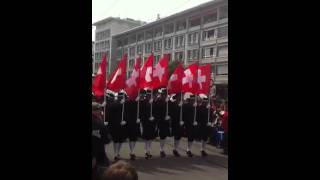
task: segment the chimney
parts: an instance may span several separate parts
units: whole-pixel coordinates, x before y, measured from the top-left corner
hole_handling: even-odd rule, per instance
[[[157,14],[157,20],[161,19],[160,18],[160,14]]]

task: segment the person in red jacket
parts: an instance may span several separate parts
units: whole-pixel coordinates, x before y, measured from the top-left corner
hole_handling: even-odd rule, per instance
[[[227,154],[228,154],[228,111],[222,111],[220,112],[222,121],[222,126],[224,130],[224,136],[223,141],[224,153]]]

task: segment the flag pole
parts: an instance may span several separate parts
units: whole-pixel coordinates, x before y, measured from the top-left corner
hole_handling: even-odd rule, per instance
[[[153,89],[152,87],[151,94],[151,98],[149,99],[152,99],[151,105],[149,106],[151,106],[150,113],[150,119],[152,122],[153,118],[153,113],[152,115],[153,111]]]
[[[124,111],[125,105],[124,107],[125,103],[125,99],[126,101],[125,96],[123,93],[122,97],[124,101],[122,104],[122,112],[121,123],[122,125],[122,123],[124,120],[123,121],[124,117]]]
[[[181,103],[180,112],[180,124],[182,121],[182,109],[183,105],[182,100],[183,96],[181,91],[180,94],[181,94],[180,99],[180,105]]]
[[[139,99],[137,103],[137,121],[139,118],[139,111],[140,97],[140,87],[138,90],[138,98],[139,96],[138,100]]]

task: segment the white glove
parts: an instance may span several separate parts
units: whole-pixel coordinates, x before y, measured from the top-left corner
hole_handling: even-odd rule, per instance
[[[123,99],[119,102],[122,104],[124,104],[125,100]]]
[[[150,105],[151,104],[153,103],[153,99],[152,97],[149,101]]]
[[[106,106],[106,102],[105,101],[99,106],[104,107]]]
[[[152,115],[149,119],[150,121],[154,121],[154,117]]]
[[[137,117],[136,123],[139,124],[141,122],[139,117],[138,119]]]
[[[196,122],[198,121],[194,121],[193,124],[193,126],[197,126],[198,123]]]
[[[120,125],[121,123],[121,127],[122,126],[126,125],[126,121],[121,121]]]
[[[104,122],[104,125],[107,126],[108,124],[108,122]]]
[[[195,103],[194,102],[193,107],[196,107],[197,105],[197,103]]]
[[[181,100],[179,104],[177,105],[180,107],[181,107],[183,103],[182,102]]]
[[[170,117],[168,114],[165,118],[166,122],[167,121],[171,118]]]
[[[213,123],[209,122],[208,121],[207,126],[212,126],[212,124]]]
[[[164,100],[167,102],[169,101],[169,96],[166,96],[168,97]]]
[[[135,100],[135,101],[139,101],[140,99],[140,97],[138,95]]]
[[[184,124],[184,122],[182,121],[180,121],[180,126],[183,126]]]
[[[206,107],[208,108],[206,109],[211,109],[209,108],[211,107],[209,103]]]

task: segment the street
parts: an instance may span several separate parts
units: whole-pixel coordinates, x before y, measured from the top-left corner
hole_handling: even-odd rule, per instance
[[[200,157],[200,142],[194,142],[192,147],[192,151],[194,155],[192,158],[186,156],[186,152],[187,142],[185,138],[181,138],[179,152],[182,157],[174,157],[172,154],[173,142],[173,138],[167,138],[167,142],[165,146],[165,151],[167,155],[165,158],[160,158],[159,148],[160,150],[160,144],[158,139],[152,142],[152,149],[151,153],[153,157],[147,161],[144,157],[144,142],[142,141],[137,142],[135,149],[135,153],[137,157],[136,161],[129,161],[129,148],[128,142],[122,144],[122,147],[120,153],[122,159],[131,162],[138,172],[139,180],[177,180],[181,179],[186,180],[228,180],[228,156],[221,154],[222,149],[218,149],[211,145],[207,144],[206,148],[208,149],[206,151],[209,155],[206,157]],[[109,159],[113,162],[113,146],[111,142],[107,147],[106,151]]]

